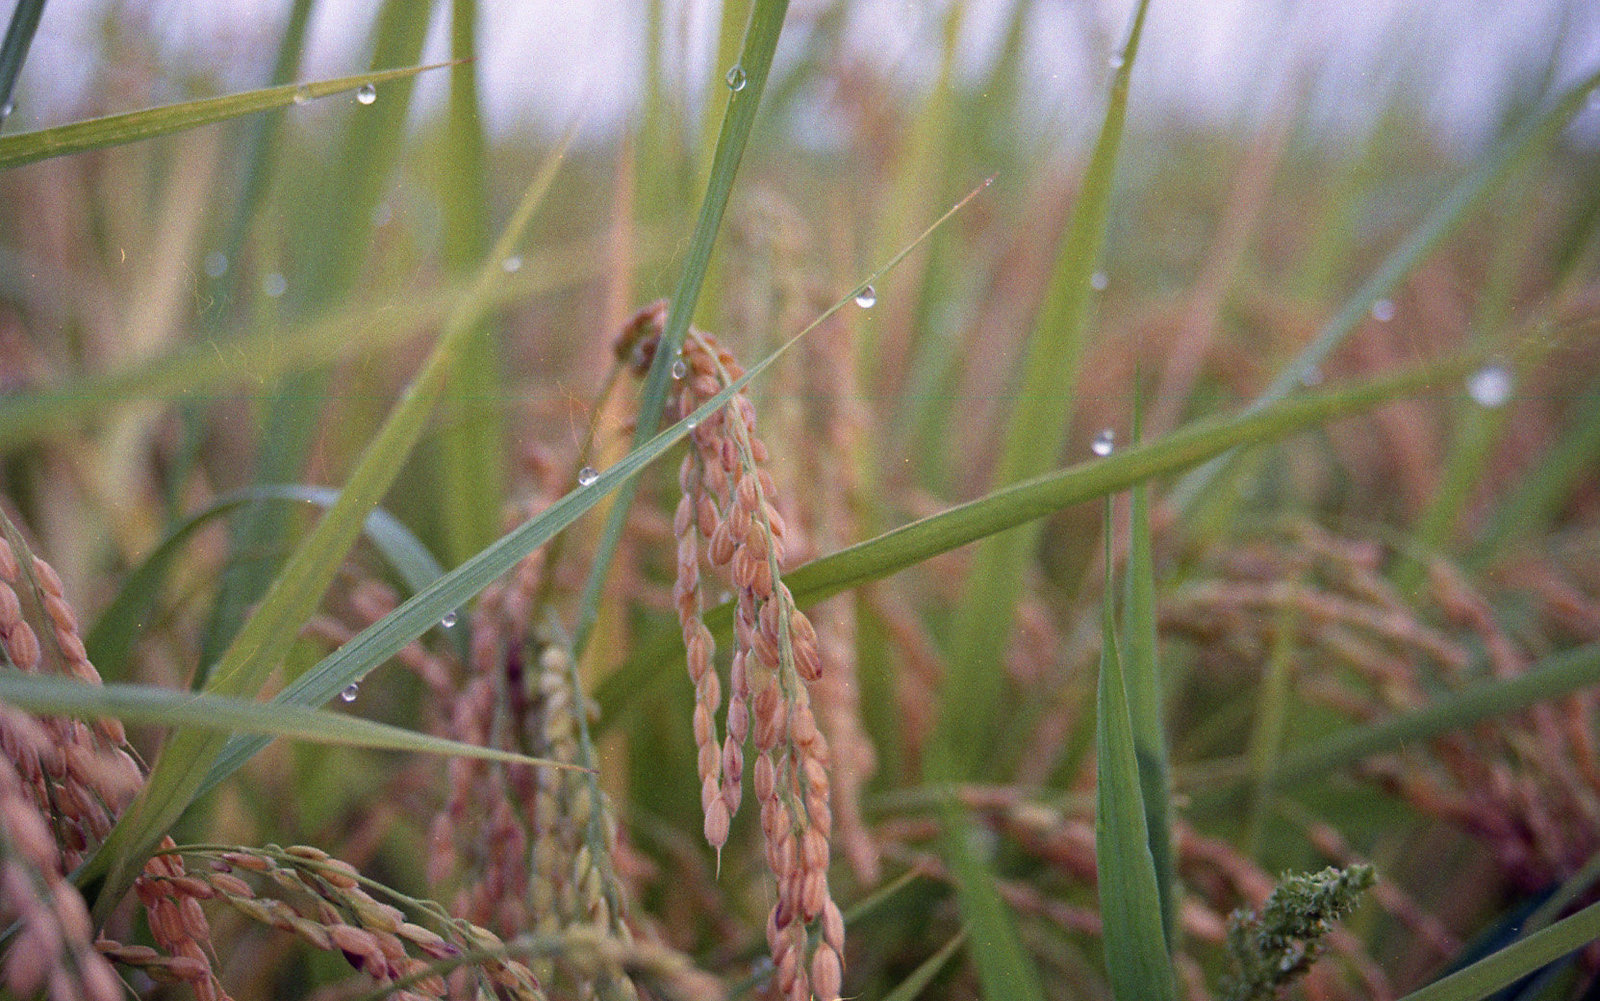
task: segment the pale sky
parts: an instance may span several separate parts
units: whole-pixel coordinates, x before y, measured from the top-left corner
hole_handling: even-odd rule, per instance
[[[1600,2],[1579,0],[1153,0],[1134,83],[1133,116],[1222,118],[1269,106],[1283,84],[1297,80],[1325,120],[1360,121],[1372,102],[1395,86],[1410,85],[1423,94],[1430,120],[1468,146],[1484,136],[1509,79],[1553,63],[1558,81],[1570,81],[1600,66]],[[126,25],[141,25],[156,38],[155,92],[106,98],[98,110],[119,110],[181,98],[183,71],[217,76],[228,90],[263,83],[288,0],[52,0],[46,7],[8,132],[81,117],[101,20],[109,10]],[[480,0],[481,84],[491,129],[535,123],[554,132],[579,114],[597,137],[617,130],[636,111],[644,34],[642,0]],[[1095,119],[1079,112],[1103,95],[1107,56],[1122,37],[1132,0],[1040,0],[1029,27],[1029,106],[1044,128],[1069,133]],[[876,65],[894,82],[913,89],[933,73],[946,4],[937,0],[855,0],[844,55]],[[378,0],[326,0],[318,5],[305,77],[343,76],[365,68],[365,34]],[[669,0],[678,74],[692,81],[712,80],[709,57],[717,0]],[[977,74],[993,51],[1012,0],[969,0],[959,49],[966,72]],[[822,0],[791,0],[788,30],[798,33]],[[424,59],[445,57],[441,18]],[[786,33],[778,58],[793,54],[798,38]],[[1583,133],[1600,137],[1600,124],[1587,122]],[[423,90],[438,93],[442,75]]]

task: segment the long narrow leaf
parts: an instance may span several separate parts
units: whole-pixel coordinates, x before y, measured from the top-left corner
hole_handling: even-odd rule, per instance
[[[1123,615],[1123,667],[1151,855],[1161,902],[1162,925],[1169,946],[1175,945],[1176,921],[1175,872],[1170,813],[1170,781],[1163,708],[1163,689],[1158,659],[1153,550],[1151,538],[1149,483],[1145,482],[1132,487],[1126,590],[1127,597]],[[1135,446],[1142,442],[1142,396],[1136,389],[1132,441]]]
[[[1090,277],[1101,256],[1130,80],[1149,0],[1141,0],[1135,10],[1119,66],[1113,75],[1107,109],[1074,213],[1063,241],[1047,295],[1026,352],[1020,392],[1010,418],[994,481],[1005,485],[1042,474],[1057,464],[1066,432],[1089,313]],[[962,599],[955,612],[950,667],[928,758],[931,779],[975,778],[989,760],[1005,680],[999,662],[1012,628],[1015,605],[1040,530],[1036,525],[1018,531],[986,537],[974,556]]]
[[[1506,986],[1558,959],[1600,938],[1600,902],[1589,906],[1575,914],[1498,951],[1470,966],[1406,996],[1400,1001],[1480,1001]]]
[[[129,724],[198,728],[289,739],[318,744],[460,756],[513,763],[576,769],[580,766],[454,741],[334,711],[141,685],[89,684],[64,677],[24,673],[0,668],[0,699],[31,713],[89,719],[112,717]]]
[[[0,48],[0,128],[11,112],[14,88],[42,16],[45,0],[19,0],[15,7]]]
[[[1163,905],[1150,844],[1137,744],[1118,650],[1113,565],[1111,500],[1105,502],[1104,528],[1106,567],[1101,621],[1102,647],[1097,693],[1096,740],[1096,860],[1104,952],[1109,982],[1118,1001],[1171,1001],[1177,994],[1164,924]]]
[[[988,866],[973,855],[971,821],[955,802],[948,800],[944,803],[940,852],[954,881],[970,955],[976,968],[983,996],[994,1001],[1041,1001],[1045,997],[1038,972],[1022,946],[1011,914],[999,894]]]
[[[1301,430],[1367,410],[1393,399],[1453,385],[1481,363],[1481,355],[1469,353],[1334,390],[1282,400],[1275,405],[1235,415],[1194,422],[1158,440],[1106,458],[1081,463],[994,491],[986,496],[901,527],[800,567],[785,578],[800,603],[810,604],[857,585],[879,579],[931,557],[1060,510],[1196,464],[1235,447],[1278,440]]]
[[[328,170],[290,174],[286,179],[300,183],[292,203],[308,224],[294,230],[308,237],[304,245],[289,248],[296,265],[289,279],[293,294],[285,301],[293,316],[314,313],[348,296],[370,257],[373,211],[385,191],[405,137],[414,80],[401,78],[357,114],[346,116],[344,133],[336,147],[336,158]],[[280,566],[277,543],[289,529],[285,513],[280,508],[255,505],[231,522],[230,553],[202,640],[200,666],[202,679],[235,639],[251,609],[259,606]],[[255,474],[256,483],[294,482],[300,479],[323,413],[329,374],[323,370],[296,372],[270,388],[260,403]],[[420,60],[433,4],[430,0],[383,0],[375,20],[371,67],[409,65]]]
[[[503,379],[499,360],[498,324],[486,318],[467,340],[447,384],[442,406],[448,417],[432,456],[439,471],[436,492],[442,538],[441,549],[448,563],[455,566],[494,540],[499,531],[500,506],[505,494],[505,463]],[[449,154],[441,162],[441,204],[445,219],[443,257],[452,271],[469,272],[490,246],[489,223],[487,147],[478,94],[475,24],[479,9],[476,0],[453,0],[450,13],[452,57],[459,62],[451,69],[449,107],[446,128]]]
[[[421,72],[450,65],[445,63],[373,72],[304,84],[291,84],[91,119],[66,125],[0,138],[0,169],[6,169],[49,158],[154,138],[267,110],[283,108],[309,100],[358,89],[363,86],[411,77]]]
[[[672,362],[683,344],[707,270],[717,234],[768,77],[787,8],[787,0],[756,0],[734,81],[723,122],[712,161],[710,178],[678,283],[671,300],[665,326],[641,396],[633,448],[640,448],[656,429],[665,404]],[[580,599],[573,634],[573,648],[581,658],[598,615],[599,604],[636,487],[632,481],[624,484],[609,513]]]
[[[1481,721],[1508,714],[1600,684],[1600,644],[1591,644],[1545,658],[1525,673],[1514,678],[1481,682],[1443,697],[1426,707],[1386,721],[1352,728],[1283,755],[1270,779],[1274,788],[1287,788],[1373,755],[1400,750],[1407,745],[1466,728]],[[1247,778],[1248,770],[1240,762],[1207,769],[1186,785],[1192,787],[1196,810]]]

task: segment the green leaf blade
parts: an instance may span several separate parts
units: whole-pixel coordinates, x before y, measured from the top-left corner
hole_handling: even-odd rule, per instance
[[[1108,554],[1102,612],[1102,651],[1097,693],[1096,744],[1096,858],[1104,950],[1108,975],[1117,1001],[1176,1001],[1176,987],[1164,926],[1163,902],[1151,849],[1137,742],[1118,650],[1112,564]],[[1105,550],[1112,553],[1111,506],[1107,500],[1104,520]]]
[[[313,99],[355,90],[363,86],[408,78],[449,64],[436,64],[373,72],[304,84],[290,84],[113,115],[0,138],[0,171],[45,159],[155,138],[264,111],[285,108]]]

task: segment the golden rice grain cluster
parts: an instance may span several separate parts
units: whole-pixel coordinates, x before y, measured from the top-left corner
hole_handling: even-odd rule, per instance
[[[755,406],[740,392],[690,431],[691,447],[680,468],[681,497],[673,523],[678,549],[674,600],[681,621],[689,671],[696,690],[694,721],[706,840],[720,853],[741,800],[745,742],[753,737],[757,755],[752,771],[768,862],[777,882],[777,900],[768,917],[767,934],[781,996],[797,1001],[838,998],[841,989],[844,922],[828,888],[831,814],[827,745],[811,709],[808,685],[821,678],[823,667],[815,631],[781,580],[790,530],[775,507],[776,489],[765,468],[768,450],[754,432]],[[692,329],[673,365],[675,417],[687,416],[744,373],[734,358],[709,335]],[[713,661],[714,640],[702,617],[705,602],[701,566],[726,574],[737,596],[725,735],[719,740],[715,715],[722,701],[721,680]],[[659,301],[637,313],[617,343],[618,357],[632,360],[640,372],[654,357],[664,324],[667,304]]]

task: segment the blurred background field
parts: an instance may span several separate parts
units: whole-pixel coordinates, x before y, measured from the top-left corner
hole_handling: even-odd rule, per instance
[[[693,319],[749,366],[804,328],[987,177],[989,188],[749,387],[785,518],[799,530],[795,567],[1042,472],[1092,461],[1107,430],[1118,453],[1132,443],[1136,395],[1147,442],[1241,412],[1286,374],[1298,393],[1469,358],[1420,393],[1237,452],[1205,484],[1172,467],[1150,481],[1160,691],[1172,768],[1179,994],[1222,997],[1226,915],[1261,902],[1281,872],[1371,860],[1381,881],[1292,997],[1400,997],[1483,952],[1589,902],[1600,873],[1600,771],[1592,680],[1470,714],[1461,692],[1500,690],[1550,664],[1592,672],[1600,632],[1600,89],[1552,119],[1552,103],[1600,68],[1600,14],[1592,4],[1152,4],[1132,78],[1104,221],[1051,426],[1031,428],[1028,372],[1073,262],[1062,246],[1082,208],[1131,14],[1125,4],[792,2],[791,6]],[[278,504],[200,525],[137,620],[91,630],[173,528],[232,492],[258,484],[344,485],[530,183],[553,165],[553,183],[458,359],[436,414],[380,505],[450,570],[629,451],[638,381],[606,391],[616,337],[637,308],[679,287],[751,4],[303,3],[290,7],[50,3],[3,134],[227,92],[467,57],[456,65],[171,136],[13,167],[0,176],[0,471],[6,513],[59,572],[105,680],[198,688],[313,517]],[[1095,718],[1104,553],[1098,500],[1051,512],[1012,558],[979,551],[1002,534],[886,572],[811,613],[847,680],[824,727],[835,751],[833,893],[850,918],[845,997],[995,997],[959,867],[939,842],[943,793],[954,789],[970,844],[1048,998],[1110,997],[1095,892]],[[618,833],[614,873],[640,937],[678,950],[736,994],[769,975],[762,929],[771,900],[754,812],[747,807],[719,861],[702,840],[689,681],[672,609],[676,452],[644,473],[579,668]],[[179,843],[313,843],[397,890],[470,908],[492,863],[466,853],[441,863],[437,824],[468,769],[438,758],[276,742],[172,831]],[[471,606],[362,682],[348,712],[462,739]],[[356,993],[344,960],[218,914],[215,967],[233,997],[343,997]],[[405,598],[409,586],[368,540],[356,545],[266,692],[275,691]],[[603,504],[545,551],[527,629],[571,629],[602,538]],[[1596,997],[1593,945],[1500,998]],[[509,941],[540,905],[527,899],[482,921]],[[529,751],[503,708],[478,740]],[[945,739],[982,751],[950,772],[930,749]],[[168,731],[136,726],[132,743],[154,762]],[[1433,708],[1445,719],[1433,730],[1384,729]],[[1111,552],[1120,575],[1134,531],[1119,528]],[[1326,358],[1303,353],[1336,328]]]

